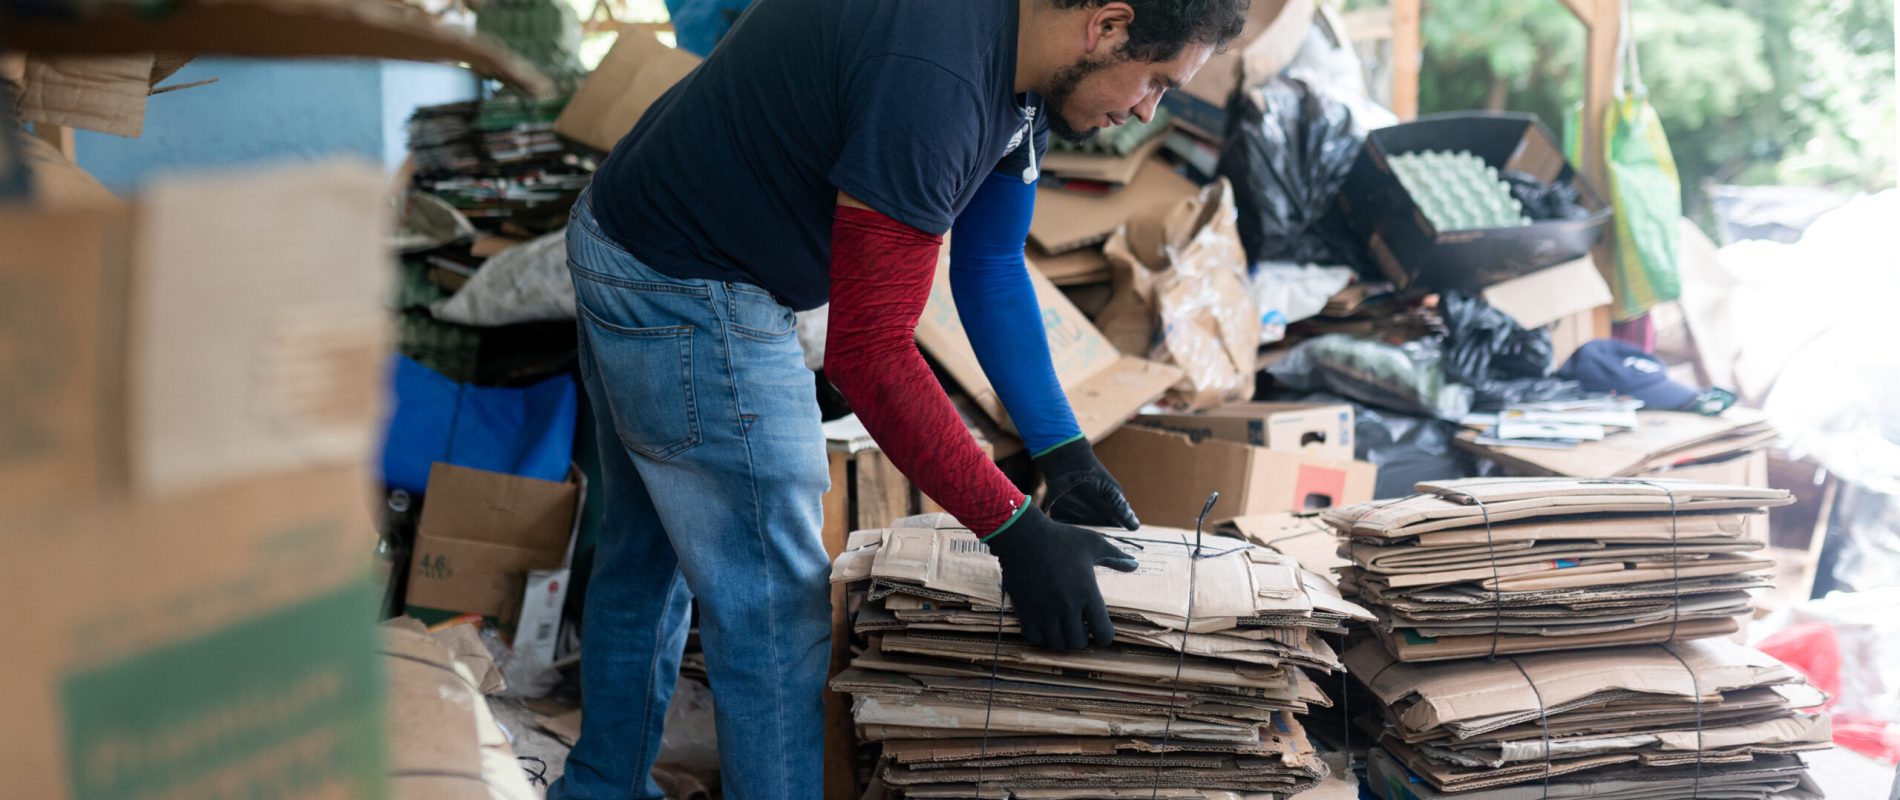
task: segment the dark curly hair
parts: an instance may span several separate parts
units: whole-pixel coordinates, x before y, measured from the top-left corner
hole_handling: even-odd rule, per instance
[[[1121,52],[1128,57],[1150,62],[1166,61],[1175,57],[1190,43],[1208,44],[1218,49],[1241,33],[1252,0],[1119,0],[1133,7],[1134,17],[1129,30],[1129,38]],[[1056,8],[1101,7],[1112,0],[1049,0]]]

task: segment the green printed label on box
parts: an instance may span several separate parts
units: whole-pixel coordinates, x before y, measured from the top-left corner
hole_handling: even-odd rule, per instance
[[[382,678],[368,584],[356,583],[188,640],[174,642],[69,676],[62,687],[71,795],[76,800],[128,800],[132,798],[243,800],[270,798],[383,798]]]

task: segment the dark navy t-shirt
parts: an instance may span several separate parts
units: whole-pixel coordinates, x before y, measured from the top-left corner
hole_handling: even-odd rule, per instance
[[[740,281],[761,286],[798,311],[827,302],[831,224],[839,190],[904,224],[932,233],[946,232],[990,170],[1004,170],[1032,181],[1048,133],[1040,98],[1014,93],[1019,0],[757,0],[705,61],[657,102],[606,159],[592,182],[593,211],[607,234],[651,267],[674,277]]]

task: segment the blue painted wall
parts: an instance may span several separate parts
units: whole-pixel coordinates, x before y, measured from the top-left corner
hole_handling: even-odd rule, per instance
[[[157,174],[292,160],[308,160],[347,152],[393,168],[405,157],[404,123],[416,106],[470,99],[479,91],[476,77],[462,69],[440,65],[362,60],[267,60],[204,58],[194,61],[165,83],[185,83],[216,77],[218,83],[154,96],[149,100],[143,137],[130,139],[85,131],[76,132],[77,162],[117,194],[127,194]]]

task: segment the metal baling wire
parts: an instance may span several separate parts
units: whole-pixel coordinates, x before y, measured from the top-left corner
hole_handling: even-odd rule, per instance
[[[1666,643],[1674,640],[1679,629],[1680,620],[1681,586],[1681,562],[1679,532],[1679,505],[1672,489],[1650,481],[1638,479],[1620,479],[1618,480],[1589,481],[1585,483],[1628,484],[1638,484],[1648,486],[1663,492],[1670,502],[1671,514],[1671,543],[1673,595],[1671,625],[1669,632],[1663,642]]]
[[[1542,794],[1543,800],[1548,800],[1552,763],[1552,740],[1548,723],[1547,708],[1539,689],[1515,656],[1506,658],[1516,668],[1532,690],[1538,704],[1539,721],[1542,727],[1544,764],[1543,787]]]
[[[1680,655],[1666,643],[1657,645],[1681,664],[1690,677],[1694,699],[1694,706],[1696,729],[1696,744],[1695,767],[1692,784],[1691,799],[1699,796],[1699,787],[1702,768],[1704,743],[1703,738],[1704,723],[1703,718],[1703,709],[1699,681],[1695,672]]]
[[[1503,602],[1502,596],[1503,590],[1500,571],[1497,559],[1492,523],[1487,506],[1481,499],[1470,493],[1460,489],[1447,487],[1445,491],[1454,492],[1470,499],[1477,504],[1483,515],[1487,540],[1487,548],[1494,579],[1494,625],[1489,653],[1486,658],[1495,662],[1500,637]]]
[[[996,628],[986,700],[985,716],[980,745],[975,794],[980,799],[982,795],[983,775],[987,758],[987,747],[991,731],[991,726],[1000,662],[1000,654],[1006,620],[1005,609],[1007,598],[1007,588],[999,582],[999,597]],[[1046,513],[1065,495],[1080,482],[1065,487],[1060,491],[1045,499],[1041,509]],[[1111,538],[1126,542],[1137,549],[1146,550],[1139,544],[1126,538],[1109,536]],[[1213,501],[1211,497],[1207,507],[1211,508]],[[1207,513],[1204,508],[1203,517]]]
[[[1649,481],[1637,480],[1636,483],[1656,488],[1664,492],[1670,501],[1671,513],[1671,530],[1673,599],[1671,625],[1669,632],[1663,642],[1674,641],[1678,632],[1680,622],[1681,584],[1681,560],[1680,550],[1678,502],[1671,489]]]
[[[1005,620],[1006,589],[999,579],[999,599],[997,613],[996,632],[986,701],[985,716],[979,754],[975,794],[978,799],[982,797],[983,774],[987,757],[987,747],[991,730],[991,720],[994,704]]]
[[[1192,624],[1196,577],[1196,563],[1201,557],[1201,545],[1204,522],[1219,498],[1219,491],[1210,492],[1196,521],[1195,542],[1188,559],[1189,571],[1187,609],[1183,627],[1181,647],[1177,655],[1177,665],[1170,691],[1167,720],[1164,726],[1164,733],[1157,755],[1157,763],[1151,799],[1157,798],[1162,780],[1167,749],[1170,743],[1171,727],[1177,713],[1176,708],[1181,677],[1189,643],[1189,630]]]

